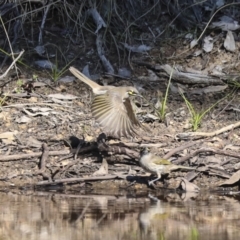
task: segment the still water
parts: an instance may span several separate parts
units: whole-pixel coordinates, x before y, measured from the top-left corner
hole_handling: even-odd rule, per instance
[[[173,193],[129,194],[131,193],[109,195],[99,194],[90,194],[86,195],[39,192],[0,192],[1,203],[0,208],[0,239],[12,240],[17,239],[41,239],[45,240],[49,239],[66,240],[84,239],[95,240],[101,239],[108,240],[129,240],[134,239],[161,240],[165,239],[178,240],[182,240],[209,239],[216,240],[240,239],[240,201],[238,196],[222,196],[205,193],[194,195],[180,195]]]

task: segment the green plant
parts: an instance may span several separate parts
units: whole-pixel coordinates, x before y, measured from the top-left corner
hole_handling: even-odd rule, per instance
[[[165,94],[161,102],[161,105],[157,113],[157,114],[161,121],[163,121],[165,119],[166,115],[167,102],[169,91],[170,86],[171,82],[172,76],[173,71],[171,71],[171,74],[170,74],[168,83]]]
[[[67,71],[69,66],[71,62],[67,64],[60,70],[58,70],[58,65],[57,54],[56,57],[55,63],[52,67],[51,71],[52,71],[51,77],[54,82],[55,82]]]
[[[20,93],[22,91],[23,81],[24,80],[18,79],[16,83],[17,84],[17,88],[14,90],[18,93]]]
[[[8,95],[9,94],[5,94],[2,98],[0,96],[0,107],[2,107],[5,102]]]
[[[160,100],[160,95],[157,103],[158,105],[158,102],[160,106],[155,106],[151,103],[149,103],[149,102],[146,98],[142,96],[142,98],[146,100],[153,108],[155,111],[155,112],[162,122],[164,120],[166,116],[167,102],[169,91],[170,86],[171,82],[172,75],[173,71],[171,71],[169,78],[168,84],[166,90],[165,94],[162,100]]]
[[[192,227],[191,230],[190,236],[189,239],[192,240],[198,240],[199,238],[199,232],[197,228],[196,227]]]
[[[164,96],[161,102],[161,106],[158,112],[158,114],[159,118],[163,121],[165,119],[166,115],[167,102],[169,90],[170,84],[171,79],[169,79],[166,91]]]
[[[39,80],[38,79],[38,75],[37,74],[33,74],[32,76],[32,80],[35,81]]]
[[[51,44],[52,45],[61,53],[61,57],[64,58],[66,64],[60,71],[58,68],[58,61],[59,63],[57,52],[56,55],[55,60],[55,64],[52,65],[51,72],[52,72],[50,76],[51,76],[52,80],[55,82],[67,71],[70,65],[78,56],[78,55],[69,62],[65,59],[64,55],[61,50],[61,49],[56,46],[57,45]]]
[[[165,237],[163,233],[160,233],[160,235],[158,235],[158,239],[161,240],[165,240]]]
[[[184,100],[191,115],[192,130],[195,131],[198,129],[204,116],[213,108],[221,101],[225,98],[221,99],[215,103],[210,106],[210,107],[205,110],[198,112],[194,109],[194,107],[188,100],[182,92],[180,92],[180,93]]]
[[[236,80],[229,80],[228,83],[229,86],[235,88],[235,89],[239,89],[240,87],[240,83]]]

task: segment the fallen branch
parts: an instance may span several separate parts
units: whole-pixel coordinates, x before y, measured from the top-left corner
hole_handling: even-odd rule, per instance
[[[200,138],[209,137],[213,137],[227,131],[229,131],[236,128],[240,126],[240,121],[238,122],[222,128],[213,132],[192,132],[184,133],[180,133],[176,135],[176,138],[187,140],[194,138],[194,137],[199,139]]]
[[[222,150],[218,149],[210,148],[202,148],[200,149],[199,149],[193,152],[192,153],[180,158],[176,161],[174,161],[174,164],[179,164],[186,161],[191,158],[199,154],[200,153],[204,153],[202,152],[207,153],[205,152],[214,153],[220,155],[228,156],[236,158],[239,158],[240,160],[240,153],[236,153],[236,152]]]
[[[37,153],[20,154],[10,155],[4,156],[6,155],[0,155],[0,162],[9,161],[16,161],[21,159],[26,160],[29,158],[35,157],[39,157],[42,156],[43,153],[41,152],[35,152]],[[68,150],[63,150],[61,151],[51,151],[49,152],[49,156],[53,156],[64,155],[70,154],[70,151]]]
[[[42,151],[43,149],[42,155],[40,161],[39,167],[40,169],[34,173],[32,174],[35,175],[42,175],[43,178],[47,178],[49,182],[50,180],[51,182],[51,178],[50,176],[46,171],[46,160],[48,159],[49,155],[49,151],[48,147],[46,143],[43,143],[42,146]]]
[[[185,144],[173,149],[174,150],[169,151],[168,153],[163,156],[163,159],[168,159],[175,154],[180,151],[183,151],[185,149],[200,143],[202,143],[202,141],[199,142],[195,141],[197,142],[192,142]]]
[[[46,181],[42,181],[37,183],[36,186],[47,185],[54,185],[62,183],[72,183],[81,182],[92,181],[107,180],[119,178],[119,176],[117,175],[106,175],[104,176],[89,177],[77,178],[73,178],[61,179],[55,180],[52,182]],[[121,176],[120,179],[122,179]]]

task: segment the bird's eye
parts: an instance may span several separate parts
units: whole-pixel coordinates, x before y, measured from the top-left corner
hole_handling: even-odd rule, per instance
[[[136,95],[136,94],[133,90],[129,90],[128,93],[130,95]]]

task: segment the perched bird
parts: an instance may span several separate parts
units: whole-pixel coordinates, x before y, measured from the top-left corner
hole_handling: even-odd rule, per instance
[[[142,125],[137,118],[133,109],[131,101],[129,96],[139,95],[138,91],[135,87],[129,86],[124,87],[106,86],[102,86],[93,81],[88,78],[74,67],[70,67],[69,69],[72,74],[80,80],[90,86],[95,96],[92,105],[91,110],[94,117],[100,124],[104,128],[107,133],[115,137],[128,136],[133,136],[137,135],[136,127],[141,127]]]
[[[156,181],[160,179],[162,175],[164,175],[168,174],[172,171],[176,170],[181,169],[195,170],[195,168],[188,167],[179,165],[172,164],[170,161],[163,159],[162,158],[151,153],[145,148],[140,153],[140,158],[139,162],[141,167],[146,171],[157,175],[157,178],[149,182],[149,185],[151,185]]]

